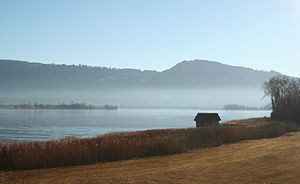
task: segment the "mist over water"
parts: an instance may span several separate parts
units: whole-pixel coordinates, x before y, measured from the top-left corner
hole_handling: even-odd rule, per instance
[[[9,104],[32,103],[36,102],[53,104],[65,102],[82,102],[96,105],[111,104],[120,106],[120,110],[58,110],[0,109],[0,141],[21,141],[46,140],[62,138],[68,136],[91,137],[115,131],[129,131],[150,129],[171,128],[184,128],[195,127],[194,116],[199,112],[215,112],[219,113],[223,122],[229,120],[268,116],[270,115],[270,111],[227,111],[221,110],[225,104],[240,104],[250,106],[260,106],[265,105],[268,101],[262,100],[263,92],[259,89],[250,88],[228,89],[215,88],[213,89],[121,89],[89,90],[79,90],[73,91],[69,90],[34,91],[7,93],[1,95],[1,103]]]
[[[121,88],[117,89],[89,90],[79,89],[81,90],[50,90],[40,91],[36,90],[32,91],[22,91],[7,93],[9,92],[0,92],[0,104],[17,104],[30,102],[47,103],[51,104],[64,102],[68,103],[72,101],[77,102],[81,102],[96,105],[110,104],[114,105],[118,105],[122,107],[137,108],[166,108],[170,107],[175,108],[192,108],[219,109],[228,104],[239,104],[249,106],[262,106],[267,104],[269,100],[263,99],[263,92],[261,89],[253,88],[214,88],[192,89],[128,89]]]

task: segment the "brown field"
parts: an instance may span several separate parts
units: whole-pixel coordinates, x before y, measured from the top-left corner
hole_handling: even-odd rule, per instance
[[[141,184],[160,183],[176,183],[180,184],[185,183],[224,184],[230,184],[234,183],[241,184],[296,184],[300,183],[300,132],[293,132],[277,138],[244,141],[212,148],[206,148],[191,152],[167,156],[160,156],[134,160],[111,162],[77,166],[30,170],[20,171],[0,171],[0,183],[41,183],[48,184],[63,183],[67,184],[72,183],[88,183],[92,184],[97,183],[101,184],[122,183],[137,183]]]

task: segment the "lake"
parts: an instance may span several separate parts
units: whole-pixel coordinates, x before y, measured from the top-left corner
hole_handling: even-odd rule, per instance
[[[13,141],[24,141],[47,140],[62,138],[66,136],[91,137],[115,131],[129,131],[151,129],[176,128],[184,128],[195,127],[195,123],[193,120],[197,112],[218,112],[223,122],[230,120],[269,116],[271,111],[246,111],[238,110],[234,111],[214,110],[177,109],[130,109],[108,110],[31,110],[9,109],[0,109],[0,141],[8,142]]]

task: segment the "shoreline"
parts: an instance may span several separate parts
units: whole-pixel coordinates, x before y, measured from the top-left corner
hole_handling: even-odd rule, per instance
[[[237,142],[244,140],[268,138],[273,138],[283,135],[288,132],[299,130],[299,127],[293,127],[288,124],[281,122],[276,122],[267,118],[254,118],[250,119],[230,121],[230,123],[218,126],[210,126],[198,128],[174,129],[162,129],[127,132],[114,132],[95,137],[89,138],[66,137],[62,139],[46,141],[22,142],[0,143],[0,159],[0,166],[2,165],[3,169],[23,169],[44,168],[69,165],[78,165],[102,162],[108,162],[163,155],[170,155],[208,147],[216,147],[225,144]]]

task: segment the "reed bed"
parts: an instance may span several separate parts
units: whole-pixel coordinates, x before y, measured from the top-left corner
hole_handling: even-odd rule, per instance
[[[288,131],[286,124],[266,122],[264,123],[258,123],[254,126],[233,126],[229,125],[182,129],[164,129],[128,132],[118,132],[106,134],[105,135],[91,138],[85,138],[67,137],[62,139],[49,141],[23,142],[0,143],[0,169],[24,169],[43,168],[59,166],[75,165],[102,162],[107,162],[130,159],[186,152],[192,150],[207,147],[211,147],[234,142],[250,139],[271,138],[283,135]]]

